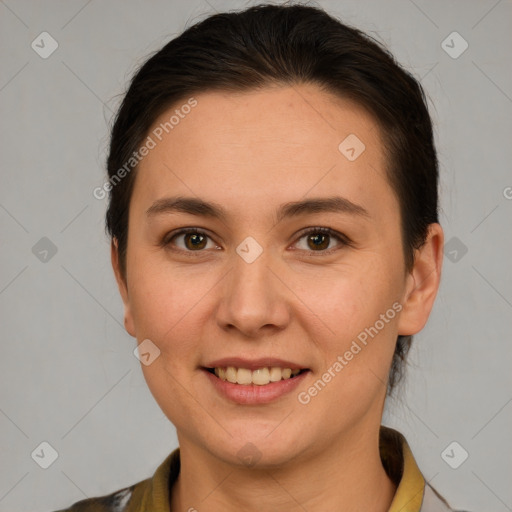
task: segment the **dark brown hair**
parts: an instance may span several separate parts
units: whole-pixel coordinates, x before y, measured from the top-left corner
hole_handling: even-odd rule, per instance
[[[112,128],[107,166],[110,185],[106,226],[110,237],[117,240],[121,272],[126,277],[126,256],[129,206],[136,173],[136,164],[131,172],[126,172],[126,165],[143,143],[156,119],[169,108],[197,93],[214,90],[231,91],[244,91],[275,84],[290,85],[312,83],[343,98],[351,99],[369,111],[380,127],[388,162],[387,176],[400,204],[402,238],[407,271],[414,263],[414,251],[425,242],[429,224],[438,222],[438,165],[431,123],[423,90],[418,81],[402,68],[382,45],[364,33],[337,20],[319,8],[300,5],[270,5],[262,4],[242,11],[216,14],[190,27],[147,60],[135,74],[119,109]],[[389,395],[402,376],[405,361],[413,336],[398,336],[388,382]]]

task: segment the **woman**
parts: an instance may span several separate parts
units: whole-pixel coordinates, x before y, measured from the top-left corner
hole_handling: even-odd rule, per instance
[[[120,108],[112,130],[107,181],[95,194],[111,193],[106,224],[112,239],[112,262],[125,309],[125,328],[136,338],[144,376],[156,401],[176,428],[180,447],[169,455],[151,478],[108,495],[77,502],[68,511],[229,511],[234,510],[432,512],[452,510],[423,477],[402,434],[381,424],[384,401],[398,383],[412,337],[425,326],[439,287],[444,234],[438,222],[438,167],[430,120],[421,86],[377,42],[313,7],[260,5],[242,12],[215,15],[183,32],[148,60],[136,74]]]

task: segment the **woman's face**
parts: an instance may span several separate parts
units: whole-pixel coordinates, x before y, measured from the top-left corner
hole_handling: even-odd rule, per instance
[[[336,440],[380,423],[389,369],[397,336],[420,331],[428,316],[438,284],[428,277],[439,260],[439,245],[429,243],[417,269],[406,273],[401,237],[399,204],[386,176],[386,162],[378,126],[372,117],[356,104],[334,97],[311,84],[240,93],[209,92],[196,95],[193,109],[176,105],[157,120],[150,133],[152,147],[139,165],[130,206],[126,282],[120,278],[114,249],[113,260],[125,306],[125,327],[142,345],[144,376],[158,404],[177,429],[180,443],[189,442],[225,462],[240,464],[252,458],[269,465],[282,464],[330,447]],[[205,368],[231,368],[216,375]],[[287,380],[290,371],[283,368],[302,372]],[[178,116],[163,130],[172,115]],[[193,233],[179,233],[187,227]]]

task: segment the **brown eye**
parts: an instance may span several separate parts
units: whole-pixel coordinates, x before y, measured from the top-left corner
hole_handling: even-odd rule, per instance
[[[211,238],[204,232],[198,229],[190,228],[181,230],[173,235],[164,239],[163,244],[166,247],[179,250],[186,252],[203,252],[203,249],[217,247],[211,240]],[[212,246],[208,247],[208,242],[210,242]]]
[[[312,250],[320,249],[324,249],[328,248],[330,240],[330,235],[326,234],[320,233],[319,234],[307,235],[308,245]]]
[[[318,227],[320,228],[311,228],[303,233],[299,240],[305,239],[305,245],[303,242],[302,247],[298,244],[299,249],[311,252],[324,253],[329,253],[342,247],[350,245],[350,240],[344,235],[329,228]],[[330,247],[333,240],[338,241],[337,246]]]
[[[196,249],[201,249],[205,247],[206,243],[206,237],[201,234],[197,233],[188,233],[184,235],[185,246],[189,249],[193,250]]]

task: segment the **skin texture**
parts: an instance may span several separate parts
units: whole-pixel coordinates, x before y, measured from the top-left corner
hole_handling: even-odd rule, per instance
[[[401,237],[399,203],[386,177],[382,140],[375,119],[355,103],[331,95],[312,83],[239,93],[211,92],[195,95],[198,105],[152,149],[139,166],[130,207],[126,279],[120,274],[115,241],[112,245],[112,261],[125,307],[125,327],[140,342],[149,338],[161,351],[160,357],[142,369],[152,395],[177,430],[181,455],[181,473],[173,489],[171,510],[248,511],[264,510],[353,511],[360,510],[387,511],[396,489],[383,470],[378,449],[378,434],[382,416],[387,378],[397,336],[417,333],[426,323],[439,285],[442,257],[443,232],[438,224],[432,224],[426,244],[417,251],[414,268],[406,273]],[[298,389],[266,405],[238,405],[219,395],[200,368],[215,359],[233,356],[255,358],[267,356],[290,360],[311,370]],[[397,301],[403,308],[308,404],[298,403],[297,394],[308,389],[347,350],[359,333],[371,326]],[[366,209],[368,215],[332,212],[307,213],[277,221],[276,210],[285,202],[341,196]],[[148,216],[146,212],[156,200],[177,195],[212,201],[227,209],[227,218],[222,220],[184,213],[167,212]],[[329,236],[320,250],[301,232],[307,227],[329,227],[351,239],[347,245]],[[350,134],[355,134],[367,147],[355,161],[349,161],[337,147]],[[236,253],[237,246],[250,235],[264,250],[250,265]],[[185,227],[202,228],[209,236],[198,251],[184,234],[172,239],[172,234]],[[236,453],[249,442],[256,446],[261,457],[254,467],[246,467]],[[154,124],[167,120],[177,106],[173,107]]]

